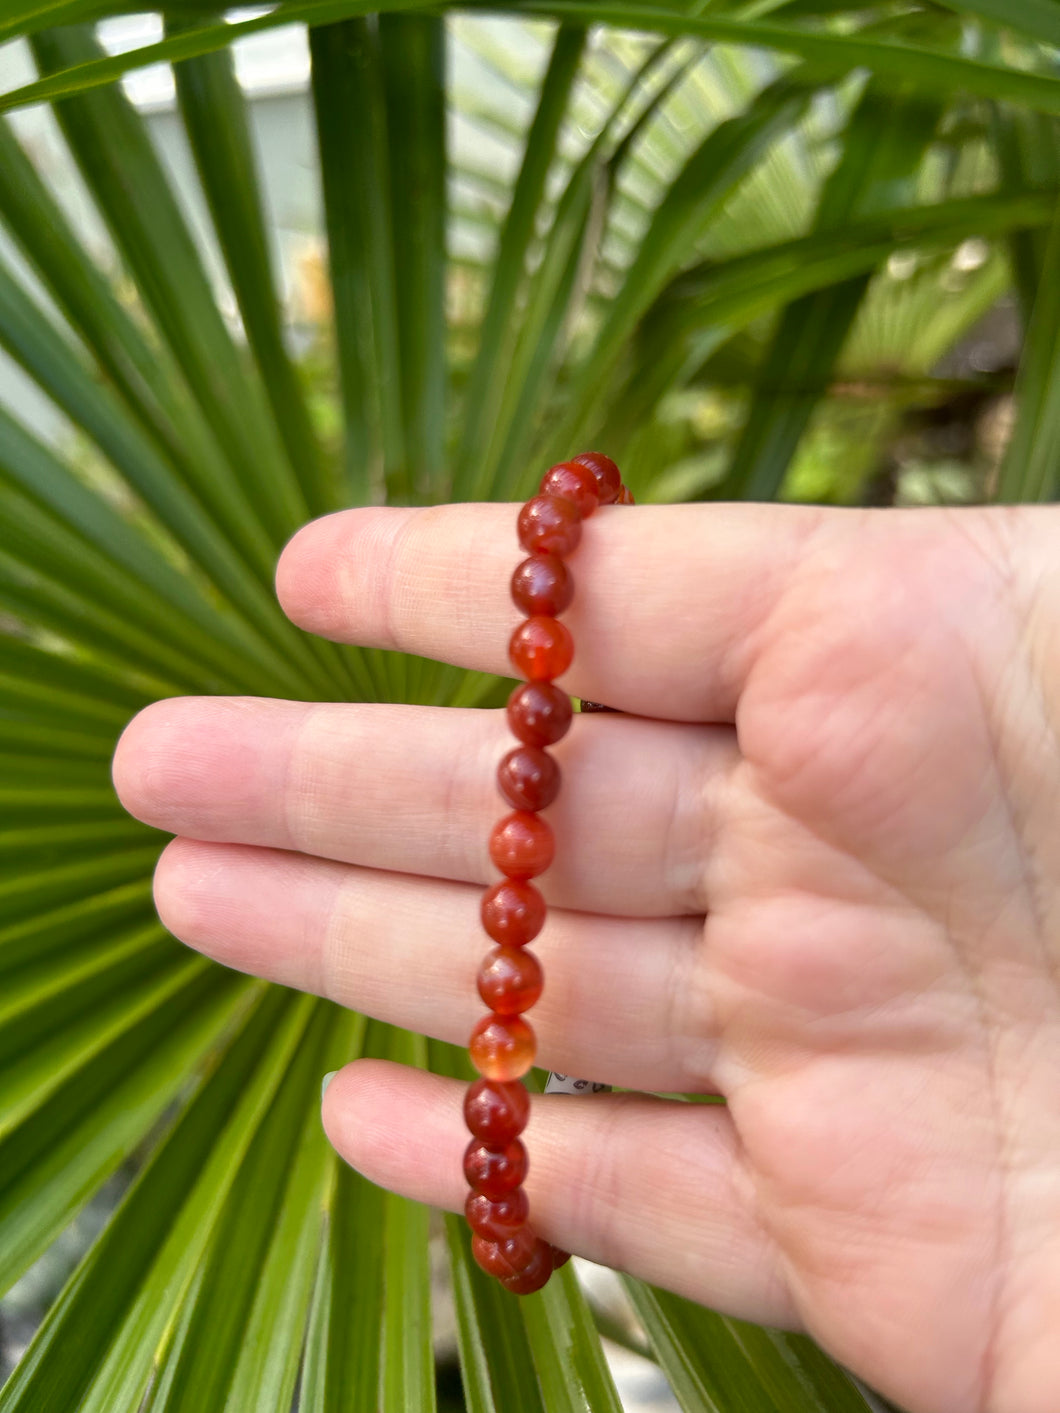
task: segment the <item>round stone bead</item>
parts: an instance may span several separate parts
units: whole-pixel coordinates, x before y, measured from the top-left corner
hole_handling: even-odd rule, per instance
[[[552,1249],[548,1243],[538,1238],[536,1246],[526,1265],[516,1274],[507,1277],[501,1276],[501,1282],[508,1291],[519,1295],[527,1295],[542,1289],[549,1279],[553,1269]]]
[[[574,580],[564,561],[554,554],[542,553],[532,555],[517,566],[511,581],[511,596],[516,606],[528,616],[539,615],[555,616],[563,612],[573,600]]]
[[[521,1133],[528,1122],[530,1111],[529,1095],[523,1084],[517,1081],[502,1083],[486,1079],[479,1079],[471,1084],[466,1092],[464,1102],[464,1117],[468,1128],[475,1137],[493,1146],[506,1144]]]
[[[600,493],[600,504],[614,504],[619,498],[622,485],[621,474],[616,464],[604,454],[596,452],[586,452],[572,458],[575,462],[587,467],[596,478]]]
[[[560,770],[553,757],[541,748],[523,745],[507,753],[498,765],[497,780],[500,793],[513,808],[533,812],[546,808],[557,798],[561,781]]]
[[[503,1240],[491,1241],[476,1233],[472,1238],[472,1251],[476,1261],[487,1273],[503,1280],[515,1277],[527,1269],[535,1258],[537,1246],[540,1240],[529,1226],[525,1226]]]
[[[470,1186],[493,1200],[501,1199],[521,1185],[525,1179],[528,1168],[528,1157],[525,1147],[520,1140],[514,1139],[501,1147],[492,1147],[474,1138],[466,1149],[464,1159],[464,1173]]]
[[[538,814],[525,811],[516,811],[501,819],[494,827],[489,840],[490,857],[495,866],[509,878],[524,880],[537,876],[548,868],[554,858],[555,840],[551,826]]]
[[[510,728],[518,739],[528,745],[541,747],[553,744],[562,738],[570,728],[573,712],[570,697],[550,682],[529,682],[515,689],[508,700],[507,715]]]
[[[553,1269],[559,1269],[570,1260],[570,1254],[554,1247],[552,1248],[553,1258]]]
[[[574,502],[549,495],[537,495],[526,502],[519,512],[517,525],[520,544],[529,553],[570,554],[578,545],[581,535],[581,518]]]
[[[525,946],[539,934],[546,918],[545,900],[530,882],[505,879],[487,891],[481,903],[481,916],[484,929],[495,942],[510,947]]]
[[[555,496],[574,503],[583,519],[589,517],[600,503],[600,488],[593,472],[587,467],[574,460],[553,466],[545,475],[540,486],[540,494]]]
[[[479,1021],[473,1030],[469,1044],[470,1059],[479,1074],[491,1080],[509,1081],[521,1078],[531,1067],[536,1054],[536,1042],[533,1030],[521,1016],[503,1016],[491,1014]]]
[[[631,505],[635,504],[634,498],[632,492],[623,484],[618,499],[618,504],[627,505]]]
[[[529,1203],[524,1188],[518,1187],[501,1199],[490,1199],[484,1193],[473,1191],[468,1194],[465,1205],[465,1214],[469,1224],[474,1232],[489,1241],[500,1242],[512,1236],[527,1223],[529,1216]]]
[[[544,982],[543,970],[536,956],[526,949],[497,947],[488,954],[479,971],[477,983],[481,999],[497,1014],[506,1016],[517,1015],[530,1009],[540,997]]]
[[[558,619],[542,616],[533,616],[518,626],[512,634],[509,645],[509,657],[517,672],[531,681],[541,680],[550,681],[566,672],[573,660],[574,646],[569,630]]]

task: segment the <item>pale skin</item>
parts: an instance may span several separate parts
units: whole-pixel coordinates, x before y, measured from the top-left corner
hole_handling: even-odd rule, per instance
[[[538,944],[547,990],[532,1014],[542,1065],[640,1091],[724,1094],[724,1107],[633,1095],[537,1098],[527,1133],[533,1223],[549,1241],[744,1318],[801,1329],[911,1413],[1056,1413],[1060,1384],[1060,510],[856,511],[706,505],[600,509],[573,556],[575,664],[560,685],[628,714],[584,716],[556,749],[565,785],[548,816],[558,837],[557,864],[540,880],[551,914]],[[250,699],[175,699],[150,706],[126,728],[113,767],[121,799],[136,816],[177,835],[158,863],[155,897],[164,923],[183,941],[223,962],[459,1044],[482,1012],[473,977],[488,942],[476,921],[483,884],[494,880],[485,841],[501,806],[492,771],[510,741],[503,712],[368,705],[315,705]],[[518,558],[512,505],[345,511],[305,527],[284,551],[276,581],[282,606],[303,629],[345,642],[408,650],[478,670],[505,673],[507,635],[518,620],[506,587]],[[323,1123],[339,1154],[374,1181],[443,1208],[463,1207],[461,1085],[377,1061],[357,1061],[339,1072],[324,1098]]]

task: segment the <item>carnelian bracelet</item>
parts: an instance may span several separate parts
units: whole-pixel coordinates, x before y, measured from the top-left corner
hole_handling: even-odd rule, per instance
[[[497,778],[501,794],[514,810],[495,825],[489,844],[491,860],[506,877],[483,895],[481,914],[486,933],[496,944],[478,971],[478,991],[490,1011],[473,1029],[469,1046],[472,1061],[481,1078],[469,1085],[463,1111],[472,1138],[464,1156],[464,1172],[471,1189],[464,1209],[473,1232],[472,1251],[479,1265],[517,1295],[542,1289],[553,1270],[570,1258],[534,1233],[523,1183],[528,1169],[527,1151],[519,1136],[529,1120],[529,1096],[521,1080],[535,1060],[535,1035],[522,1015],[538,1000],[544,984],[541,964],[527,946],[540,932],[547,914],[544,899],[530,881],[553,862],[555,842],[552,829],[539,813],[557,798],[561,772],[546,748],[564,737],[573,719],[570,698],[554,684],[573,662],[573,643],[568,629],[557,619],[573,602],[574,583],[565,560],[579,544],[583,522],[600,504],[633,504],[616,465],[604,454],[589,452],[552,467],[543,478],[539,492],[520,509],[517,535],[528,556],[514,571],[510,588],[515,605],[528,617],[512,634],[508,656],[526,682],[514,690],[507,705],[508,721],[520,744],[501,759]],[[556,1092],[606,1087],[554,1076]],[[607,710],[586,702],[582,710]]]

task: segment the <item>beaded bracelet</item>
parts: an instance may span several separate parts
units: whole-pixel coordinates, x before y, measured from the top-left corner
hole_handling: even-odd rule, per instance
[[[529,1118],[529,1096],[521,1080],[534,1062],[535,1036],[522,1014],[535,1004],[543,989],[542,966],[527,946],[540,932],[547,914],[544,899],[529,880],[546,870],[554,856],[554,834],[539,813],[557,798],[561,772],[545,748],[565,736],[572,719],[571,701],[553,680],[568,670],[574,654],[571,634],[558,618],[573,602],[574,583],[565,561],[580,542],[582,523],[601,504],[633,504],[615,463],[592,451],[552,467],[543,478],[539,493],[521,507],[517,537],[529,556],[515,569],[511,583],[512,600],[528,618],[512,634],[508,656],[526,683],[514,689],[507,706],[508,721],[520,744],[504,756],[498,768],[499,791],[515,811],[499,821],[490,835],[490,858],[506,877],[483,895],[481,914],[486,933],[496,943],[478,972],[478,992],[491,1011],[473,1029],[469,1045],[471,1059],[481,1078],[470,1085],[464,1101],[465,1121],[473,1136],[464,1156],[464,1172],[471,1189],[464,1209],[473,1232],[472,1250],[477,1263],[516,1295],[538,1291],[569,1257],[537,1236],[530,1225],[527,1196],[522,1185],[528,1169],[527,1152],[519,1137]],[[599,1090],[607,1086],[552,1075],[549,1091]],[[594,703],[584,703],[583,710],[609,710]]]

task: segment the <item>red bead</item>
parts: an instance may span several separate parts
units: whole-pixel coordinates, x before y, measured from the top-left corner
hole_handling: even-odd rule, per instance
[[[522,948],[510,948],[498,947],[489,954],[481,966],[478,976],[478,991],[485,1004],[498,1014],[507,1016],[520,1014],[531,1008],[541,996],[544,980],[541,964],[534,954]]]
[[[480,1074],[492,1080],[507,1081],[518,1079],[531,1068],[536,1052],[536,1042],[533,1030],[521,1016],[503,1016],[492,1014],[483,1018],[472,1031],[469,1047],[471,1061]]]
[[[474,1232],[489,1241],[500,1242],[512,1236],[527,1223],[529,1216],[529,1203],[524,1188],[518,1187],[501,1199],[495,1200],[489,1198],[483,1193],[473,1191],[469,1193],[465,1203],[465,1214],[469,1224]]]
[[[539,1238],[528,1263],[519,1273],[509,1277],[501,1277],[501,1283],[511,1292],[520,1295],[531,1294],[543,1288],[550,1278],[553,1268],[552,1248],[548,1244]]]
[[[506,1144],[521,1133],[528,1122],[530,1111],[529,1093],[519,1081],[503,1083],[481,1078],[469,1086],[464,1098],[464,1117],[468,1128],[475,1137],[494,1146]]]
[[[513,1139],[501,1147],[494,1148],[474,1138],[466,1149],[464,1160],[464,1173],[470,1186],[493,1200],[501,1199],[524,1182],[528,1168],[528,1155],[520,1139]]]
[[[516,606],[527,615],[542,615],[555,616],[563,612],[572,602],[574,591],[574,580],[564,561],[554,554],[533,554],[517,566],[511,581],[511,596]]]
[[[570,1254],[554,1247],[552,1248],[553,1264],[553,1269],[559,1269],[570,1260]]]
[[[492,862],[498,869],[510,878],[525,880],[537,876],[548,868],[554,858],[555,840],[551,827],[540,815],[525,811],[516,811],[501,819],[494,827],[489,840],[489,851]]]
[[[575,456],[572,460],[587,467],[596,478],[599,487],[601,504],[611,504],[618,500],[622,484],[620,471],[616,464],[604,454],[596,452],[587,452]]]
[[[632,492],[623,484],[618,499],[618,504],[627,505],[631,505],[635,504],[634,498]]]
[[[520,543],[528,553],[549,553],[559,555],[569,554],[577,547],[581,536],[581,518],[576,506],[571,501],[548,495],[538,495],[529,500],[521,509],[518,518],[518,534]]]
[[[539,488],[541,494],[554,496],[574,503],[583,519],[589,517],[600,502],[600,487],[594,474],[589,468],[575,461],[570,461],[553,466],[545,475]]]
[[[481,905],[481,916],[484,929],[494,941],[507,946],[522,946],[533,940],[540,932],[546,917],[546,903],[536,888],[529,882],[505,879],[492,887],[484,896]]]
[[[529,1226],[525,1226],[501,1241],[492,1241],[478,1234],[472,1236],[472,1252],[477,1263],[489,1274],[502,1279],[515,1277],[527,1269],[536,1256],[536,1249],[540,1240]]]
[[[516,688],[510,696],[507,706],[508,721],[513,734],[521,741],[529,745],[541,747],[553,744],[562,738],[570,728],[573,712],[569,696],[551,682],[530,682]]]
[[[529,680],[551,680],[564,674],[572,663],[574,650],[573,639],[564,624],[554,618],[535,615],[514,629],[509,646],[509,658],[518,672]]]
[[[498,766],[497,781],[500,792],[507,802],[516,809],[534,812],[546,808],[558,796],[561,780],[560,770],[553,757],[540,748],[523,745],[507,752]]]

